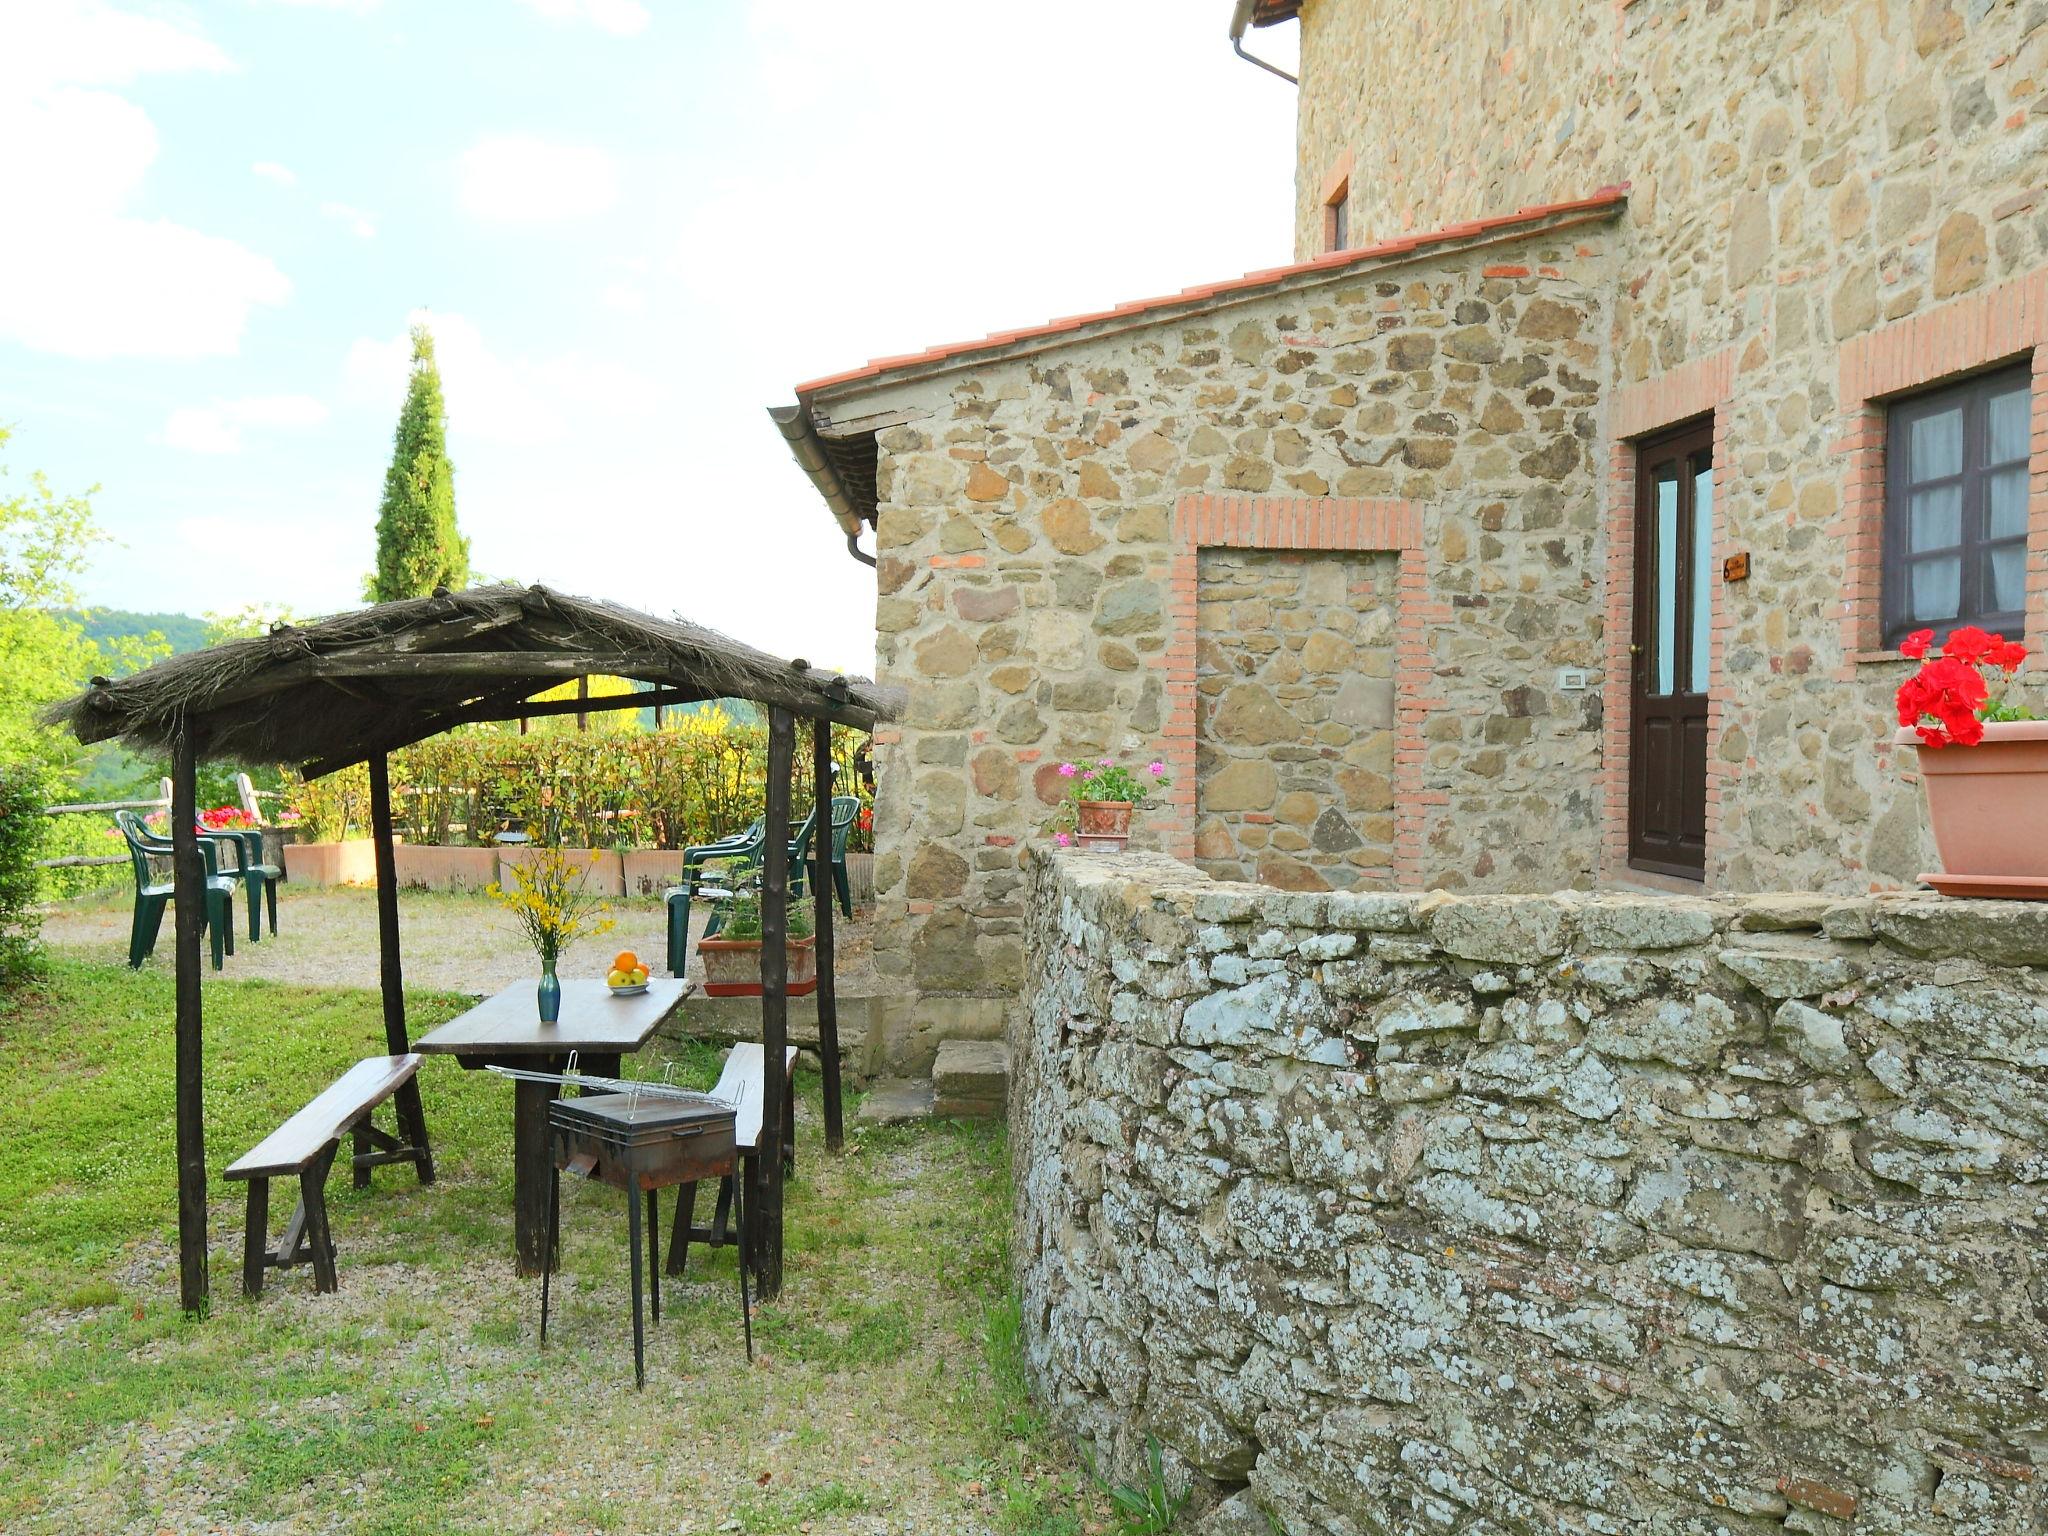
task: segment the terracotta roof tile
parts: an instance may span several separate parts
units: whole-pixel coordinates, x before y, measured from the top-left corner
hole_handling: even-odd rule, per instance
[[[1626,200],[1627,184],[1605,187],[1583,199],[1525,208],[1510,214],[1456,224],[1367,247],[1331,253],[1302,262],[1254,271],[1237,278],[1189,287],[1175,293],[1126,302],[1109,309],[1058,318],[1039,325],[1013,329],[978,338],[935,346],[923,351],[871,360],[862,366],[814,379],[796,386],[800,398],[829,387],[877,377],[906,368],[1074,331],[1095,323],[1274,284],[1296,276],[1410,253],[1418,249],[1522,225],[1533,225],[1557,216],[1618,206]]]

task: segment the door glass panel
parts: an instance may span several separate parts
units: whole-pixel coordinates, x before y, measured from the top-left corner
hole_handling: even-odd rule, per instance
[[[1655,575],[1653,637],[1654,650],[1651,693],[1667,696],[1674,691],[1677,620],[1677,574],[1682,556],[1678,546],[1678,517],[1679,485],[1674,465],[1659,466],[1655,473],[1656,534],[1653,555]]]
[[[1711,596],[1714,589],[1712,535],[1713,476],[1710,456],[1697,454],[1693,461],[1693,562],[1688,691],[1701,695],[1709,691]]]
[[[2028,420],[2031,390],[2023,386],[1991,398],[1988,403],[1988,425],[1987,462],[1994,465],[2027,458]]]
[[[2027,468],[2023,465],[1991,472],[1985,478],[1987,538],[2018,537],[2026,532],[2027,514]]]
[[[1961,542],[1962,485],[1953,484],[1912,492],[1910,499],[1911,532],[1910,547],[1915,552],[1953,547]]]
[[[1985,589],[1988,607],[1995,611],[2017,613],[2024,608],[2024,577],[2025,545],[2013,544],[1986,551]]]
[[[1910,568],[1910,589],[1913,613],[1918,620],[1933,622],[1950,620],[1956,617],[1960,604],[1961,556],[1953,555],[1929,560],[1916,561]]]
[[[1911,425],[1909,470],[1912,481],[1918,482],[1960,474],[1963,460],[1963,407],[1959,404],[1950,408],[1915,420]]]

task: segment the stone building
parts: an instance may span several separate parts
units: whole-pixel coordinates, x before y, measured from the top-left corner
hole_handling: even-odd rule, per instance
[[[1137,841],[1219,874],[1302,890],[1401,887],[1527,892],[1626,883],[1733,892],[1787,887],[1849,894],[1902,886],[1929,865],[1911,756],[1889,748],[1901,633],[1971,618],[2039,643],[2048,603],[2048,0],[1242,0],[1240,20],[1301,28],[1293,265],[812,380],[775,417],[849,538],[874,528],[878,677],[911,690],[904,724],[878,737],[878,967],[899,999],[881,1009],[882,1058],[915,1069],[943,1036],[998,1033],[1020,985],[1024,849],[1053,813],[1060,760],[1107,755],[1172,764],[1171,797],[1139,820]],[[1246,69],[1245,91],[1287,88]]]

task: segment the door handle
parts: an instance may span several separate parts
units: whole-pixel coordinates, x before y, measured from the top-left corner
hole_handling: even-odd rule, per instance
[[[1631,643],[1628,648],[1630,655],[1641,655],[1642,648],[1640,644]]]

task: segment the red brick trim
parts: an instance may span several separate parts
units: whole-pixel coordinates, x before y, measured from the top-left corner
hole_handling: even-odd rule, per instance
[[[1731,347],[1647,381],[1615,390],[1611,404],[1612,444],[1607,540],[1605,654],[1603,686],[1602,821],[1602,874],[1608,879],[1627,877],[1631,726],[1630,655],[1634,617],[1636,462],[1638,440],[1708,413],[1713,415],[1714,494],[1712,544],[1716,562],[1725,556],[1726,503],[1729,481],[1729,410],[1736,368],[1736,349]],[[1711,594],[1708,725],[1706,880],[1710,886],[1727,839],[1722,827],[1724,794],[1738,766],[1721,761],[1717,748],[1732,693],[1723,669],[1723,646],[1731,620],[1718,581]]]
[[[1201,548],[1399,553],[1395,684],[1397,716],[1393,781],[1395,826],[1394,862],[1390,870],[1369,870],[1407,888],[1421,884],[1426,830],[1432,808],[1449,804],[1448,792],[1424,788],[1424,721],[1446,702],[1432,693],[1435,673],[1426,627],[1452,618],[1449,604],[1431,601],[1418,504],[1401,500],[1337,498],[1278,498],[1189,495],[1178,500],[1169,577],[1169,641],[1157,661],[1166,671],[1167,708],[1163,751],[1174,783],[1168,794],[1174,821],[1167,833],[1168,850],[1184,860],[1193,858],[1196,826],[1196,674],[1198,561]]]
[[[1324,179],[1320,193],[1322,235],[1321,252],[1328,253],[1341,248],[1338,236],[1338,219],[1349,199],[1353,153],[1347,149],[1339,155]],[[1342,244],[1351,244],[1348,238]]]
[[[1889,399],[1950,378],[2033,355],[2026,638],[2037,654],[2048,644],[2048,269],[1888,324],[1844,343],[1838,355],[1842,432],[1832,448],[1848,462],[1840,509],[1828,532],[1848,550],[1839,628],[1845,680],[1859,663],[1897,658],[1882,648],[1881,588],[1885,473],[1884,424]]]

